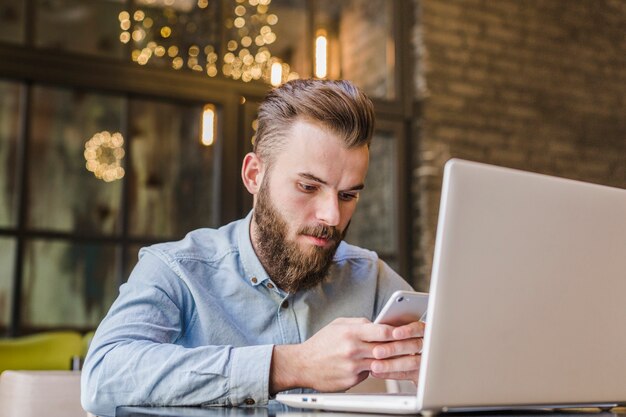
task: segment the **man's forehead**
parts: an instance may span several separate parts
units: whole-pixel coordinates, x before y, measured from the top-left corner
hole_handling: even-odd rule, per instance
[[[369,149],[366,145],[354,147],[348,149],[342,137],[326,128],[321,123],[300,119],[293,122],[290,128],[285,131],[279,147],[275,148],[269,168],[273,175],[292,177],[298,173],[305,172],[322,180],[343,187],[353,187],[363,183],[366,177],[369,158]]]

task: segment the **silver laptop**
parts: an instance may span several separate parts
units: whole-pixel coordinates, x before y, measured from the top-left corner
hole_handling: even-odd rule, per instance
[[[489,409],[549,408],[588,406],[608,407],[626,403],[626,190],[618,189],[460,160],[450,160],[445,167],[422,363],[416,395],[288,394],[277,396],[277,400],[295,407],[347,411],[406,414]]]

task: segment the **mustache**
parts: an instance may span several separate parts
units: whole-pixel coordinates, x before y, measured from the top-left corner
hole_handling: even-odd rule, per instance
[[[314,226],[306,226],[302,228],[298,232],[298,234],[312,236],[318,238],[325,239],[333,241],[338,241],[342,239],[342,234],[336,227],[332,226],[327,226],[319,224]]]

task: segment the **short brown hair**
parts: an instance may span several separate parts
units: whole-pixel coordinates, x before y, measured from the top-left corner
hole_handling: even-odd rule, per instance
[[[272,164],[275,153],[287,140],[285,133],[295,121],[302,120],[319,123],[342,138],[347,148],[369,145],[373,134],[375,115],[372,101],[358,88],[349,81],[342,80],[338,81],[307,79],[290,81],[270,91],[259,107],[258,126],[253,151],[268,164]]]

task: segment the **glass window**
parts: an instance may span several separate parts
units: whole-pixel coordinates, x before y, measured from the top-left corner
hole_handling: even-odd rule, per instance
[[[398,211],[397,202],[397,152],[396,145],[397,139],[392,132],[376,131],[370,149],[370,165],[365,188],[362,192],[346,238],[348,242],[377,252],[379,256],[387,261],[391,261],[398,255],[397,228],[397,215]]]
[[[307,0],[275,0],[271,2],[269,13],[276,15],[277,19],[274,29],[276,36],[276,40],[273,44],[269,45],[270,53],[290,65],[290,70],[303,78],[310,76],[311,72],[311,65],[310,52],[311,54],[309,23],[309,14],[306,6]]]
[[[116,97],[55,88],[37,87],[33,90],[31,136],[29,144],[29,200],[28,225],[33,228],[72,232],[113,234],[119,223],[122,186],[118,179],[125,159],[123,144],[117,143],[109,135],[121,131],[123,99]],[[95,165],[91,173],[87,166],[88,159]],[[90,139],[103,132],[98,143]],[[86,146],[92,146],[90,155]],[[110,143],[105,143],[108,134]]]
[[[131,103],[131,127],[132,137],[130,138],[132,175],[129,198],[130,210],[129,230],[132,235],[165,238],[181,237],[192,229],[203,227],[212,227],[217,225],[218,210],[214,206],[218,201],[213,194],[219,189],[215,184],[219,180],[216,161],[221,138],[218,132],[215,143],[209,147],[201,144],[200,135],[202,106],[169,104],[163,102],[136,100]]]
[[[395,99],[394,75],[395,59],[393,8],[394,2],[387,0],[345,0],[340,2],[333,0],[319,0],[312,3],[314,8],[314,36],[323,35],[327,37],[328,76],[334,79],[341,78],[348,79],[354,82],[372,97],[391,100]]]
[[[101,56],[119,58],[123,57],[124,46],[119,39],[119,32],[118,17],[123,7],[123,2],[106,0],[36,0],[35,41],[35,46]]]
[[[0,0],[0,41],[15,43],[23,43],[25,36],[25,9],[26,1],[6,0]]]
[[[8,327],[10,322],[14,271],[15,249],[16,246],[15,240],[11,238],[0,237],[0,328],[4,328]]]
[[[62,241],[40,240],[27,241],[25,257],[22,296],[22,328],[68,327],[91,328],[97,326],[110,307],[118,292],[118,287],[115,275],[117,264],[115,246],[95,243],[73,243]]]
[[[20,98],[21,86],[16,83],[6,82],[0,81],[0,228],[5,227],[14,227],[16,224],[16,211],[17,187],[16,175],[17,149],[20,121]]]
[[[124,278],[123,276],[124,281],[128,280],[132,271],[135,267],[139,259],[138,257],[139,251],[141,248],[150,246],[150,244],[134,244],[128,246],[126,250],[126,264],[124,268]]]

